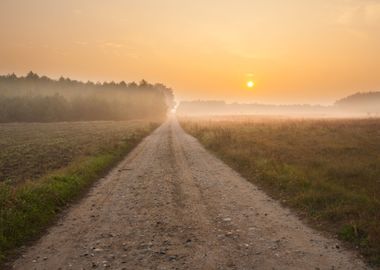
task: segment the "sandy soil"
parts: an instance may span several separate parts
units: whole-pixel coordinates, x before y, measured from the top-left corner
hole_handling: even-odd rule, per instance
[[[150,135],[107,176],[99,181],[82,201],[70,209],[55,226],[33,246],[28,249],[12,266],[16,269],[200,269],[369,269],[352,252],[345,250],[337,240],[326,238],[302,223],[289,210],[285,209],[205,150],[195,139],[185,133],[173,117]]]

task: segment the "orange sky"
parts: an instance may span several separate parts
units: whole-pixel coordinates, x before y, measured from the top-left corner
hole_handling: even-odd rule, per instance
[[[380,1],[376,0],[178,0],[115,0],[111,1],[95,0],[0,0],[0,73],[11,73],[24,74],[30,70],[53,77],[68,76],[76,79],[97,81],[114,80],[138,81],[143,78],[153,82],[162,82],[174,88],[178,99],[225,99],[229,101],[280,103],[306,102],[311,103],[329,103],[340,97],[359,91],[371,91],[380,90]],[[250,78],[257,84],[251,91],[245,85]]]

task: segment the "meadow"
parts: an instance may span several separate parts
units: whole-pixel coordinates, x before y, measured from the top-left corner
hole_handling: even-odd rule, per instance
[[[46,123],[22,123],[0,124],[0,263],[12,249],[36,237],[49,225],[53,222],[60,211],[85,191],[94,181],[98,179],[136,145],[159,125],[159,121],[147,121],[123,121],[119,122],[109,121],[94,122]]]
[[[208,118],[194,117],[192,118],[181,118],[181,124],[184,129],[199,140],[204,146],[250,181],[257,185],[284,205],[291,208],[303,219],[319,230],[334,234],[359,251],[372,263],[380,265],[380,119],[292,119],[268,117],[216,117]]]
[[[112,121],[100,121],[96,122],[68,122],[46,123],[20,123],[0,124],[0,182],[6,182],[13,185],[38,178],[50,171],[61,168],[68,165],[73,160],[102,153],[116,149],[127,141],[134,140],[134,137],[139,137],[144,130],[150,128],[148,123],[141,121],[126,121],[122,122]]]

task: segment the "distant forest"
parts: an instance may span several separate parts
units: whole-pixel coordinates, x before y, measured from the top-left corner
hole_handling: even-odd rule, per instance
[[[123,81],[118,83],[112,82],[94,83],[89,81],[85,83],[83,82],[61,77],[57,80],[51,79],[45,76],[40,76],[30,71],[25,77],[18,77],[14,74],[0,76],[0,122],[39,122],[72,121],[113,120],[122,120],[163,117],[174,105],[174,97],[171,89],[162,84],[151,84],[144,80],[137,84],[136,82],[127,83]]]
[[[358,112],[362,112],[380,114],[380,92],[369,92],[365,93],[357,93],[344,98],[339,100],[335,103],[335,106],[342,110],[346,110]]]
[[[271,115],[278,115],[321,116],[380,116],[380,92],[369,92],[365,93],[357,93],[337,101],[336,101],[334,105],[328,106],[303,104],[285,105],[276,105],[253,103],[241,104],[243,103],[227,103],[223,101],[204,101],[200,100],[192,101],[182,101],[177,108],[177,113],[181,115],[231,115],[235,114],[240,115],[248,114]]]

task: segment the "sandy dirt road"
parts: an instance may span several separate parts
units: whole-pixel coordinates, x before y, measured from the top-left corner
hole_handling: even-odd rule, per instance
[[[107,176],[99,181],[81,202],[73,206],[47,234],[25,252],[12,266],[17,269],[214,269],[368,269],[354,254],[343,249],[336,240],[326,238],[303,224],[289,211],[285,209],[205,150],[195,139],[184,133],[174,117],[165,123],[148,137]]]

